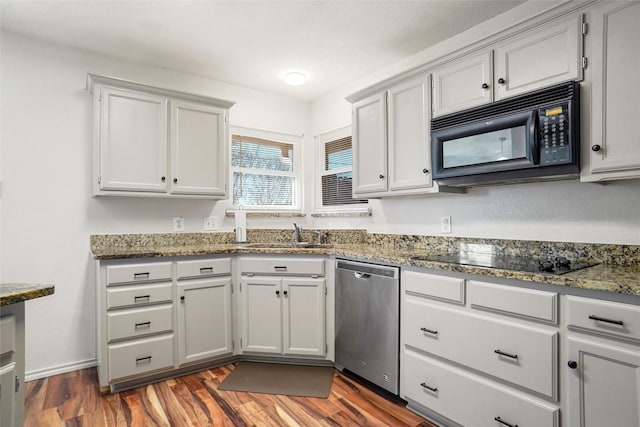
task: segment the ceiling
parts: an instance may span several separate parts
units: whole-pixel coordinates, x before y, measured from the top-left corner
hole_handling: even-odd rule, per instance
[[[90,0],[78,1],[30,1],[0,0],[1,25],[4,29],[127,60],[135,61],[306,100],[313,100],[327,92],[366,76],[523,3],[523,1],[395,0],[309,1],[297,0],[275,1],[266,0],[248,1],[183,1],[179,0],[161,1]],[[285,73],[293,70],[301,71],[309,77],[306,85],[295,87],[287,86],[283,80]]]

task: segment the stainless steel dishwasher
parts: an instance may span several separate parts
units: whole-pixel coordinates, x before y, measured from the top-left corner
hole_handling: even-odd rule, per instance
[[[351,261],[337,260],[336,271],[336,316],[335,320],[336,334],[335,341],[336,363],[339,370],[346,369],[398,396],[399,391],[399,268]]]

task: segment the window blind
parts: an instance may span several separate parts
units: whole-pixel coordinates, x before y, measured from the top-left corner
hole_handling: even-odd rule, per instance
[[[351,204],[367,203],[367,200],[358,200],[352,198],[352,144],[351,135],[337,140],[329,141],[324,144],[324,172],[321,177],[322,193],[322,206],[331,206]],[[327,173],[327,172],[336,171],[333,173]]]

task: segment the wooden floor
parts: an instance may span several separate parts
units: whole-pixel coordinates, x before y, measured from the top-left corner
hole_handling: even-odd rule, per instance
[[[114,394],[100,395],[95,368],[72,372],[26,383],[25,427],[64,426],[85,426],[89,427],[112,426],[363,426],[412,426],[431,427],[435,426],[396,403],[384,398],[351,379],[336,371],[330,395],[327,399],[311,398],[226,391],[220,391],[216,388],[235,366],[229,365]]]

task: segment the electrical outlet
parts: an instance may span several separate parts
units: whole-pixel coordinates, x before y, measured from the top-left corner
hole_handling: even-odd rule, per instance
[[[179,216],[175,216],[174,218],[173,216],[173,231],[176,232],[183,232],[185,228],[185,224],[184,217]]]
[[[214,216],[206,216],[208,217],[203,217],[203,229],[206,231],[210,231],[217,230],[218,228],[218,218]]]
[[[441,219],[441,233],[447,234],[451,233],[451,228],[452,230],[451,223],[451,216],[442,216]]]

